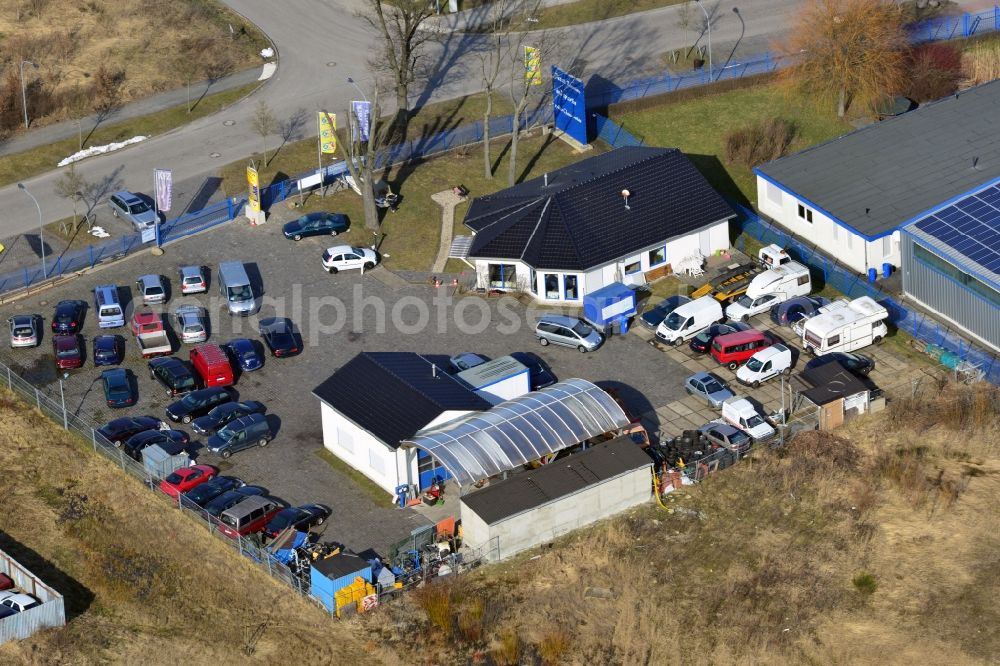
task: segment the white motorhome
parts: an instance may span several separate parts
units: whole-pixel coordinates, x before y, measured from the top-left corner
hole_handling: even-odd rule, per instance
[[[809,269],[801,263],[790,261],[767,270],[755,276],[751,281],[744,295],[726,308],[726,314],[729,319],[747,322],[751,316],[767,311],[773,306],[796,296],[808,295],[812,289]]]
[[[850,301],[842,299],[822,308],[814,317],[802,321],[802,344],[807,354],[822,355],[833,352],[850,352],[879,342],[886,336],[888,331],[885,321],[888,317],[888,311],[867,295]]]
[[[673,310],[658,327],[655,334],[658,339],[669,344],[679,345],[685,340],[690,338],[714,323],[724,321],[722,307],[715,297],[708,295],[683,304]]]

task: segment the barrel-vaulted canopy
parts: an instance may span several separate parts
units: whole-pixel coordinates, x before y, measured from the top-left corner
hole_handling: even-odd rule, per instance
[[[401,444],[422,449],[434,457],[463,486],[491,477],[588,439],[627,426],[629,422],[622,409],[610,395],[589,381],[578,379],[570,379],[499,404],[486,411],[469,414],[449,423],[419,432]]]

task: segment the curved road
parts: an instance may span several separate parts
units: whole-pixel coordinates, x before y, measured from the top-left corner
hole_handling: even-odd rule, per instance
[[[363,0],[224,0],[227,4],[264,29],[277,46],[280,64],[274,77],[254,94],[229,109],[115,153],[83,160],[75,167],[88,181],[106,184],[108,192],[122,188],[150,192],[153,168],[170,168],[174,171],[175,199],[173,214],[183,209],[207,177],[213,176],[222,165],[260,153],[262,140],[252,127],[252,119],[258,100],[266,100],[291,141],[316,135],[315,112],[324,109],[343,114],[350,100],[359,94],[346,80],[349,75],[369,90],[368,60],[377,54],[378,38],[370,26],[354,15]],[[698,34],[678,26],[680,7],[675,6],[559,30],[561,52],[556,59],[561,65],[618,82],[655,72],[662,52],[689,46]],[[715,65],[721,66],[741,35],[741,22],[731,7],[741,4],[744,23],[739,53],[762,52],[788,29],[790,19],[803,0],[754,0],[753,5],[725,0],[719,3],[712,34]],[[436,67],[423,91],[414,86],[412,104],[452,98],[482,89],[476,74],[478,62],[472,52],[481,39],[476,35],[444,35],[440,44],[434,44],[429,59]],[[37,229],[37,213],[31,200],[12,185],[0,189],[0,239]],[[53,194],[54,185],[62,170],[56,170],[27,180],[28,189],[39,199],[45,223],[72,215],[70,202]],[[282,138],[273,136],[267,140],[272,153]]]

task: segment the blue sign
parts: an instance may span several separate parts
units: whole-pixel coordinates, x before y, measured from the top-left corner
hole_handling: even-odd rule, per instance
[[[552,69],[553,103],[553,111],[555,128],[564,132],[583,145],[588,143],[584,84],[582,80],[571,75],[557,67],[553,65]]]

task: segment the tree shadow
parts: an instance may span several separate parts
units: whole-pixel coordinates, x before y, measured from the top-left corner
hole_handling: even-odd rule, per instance
[[[751,207],[751,202],[740,189],[717,156],[700,154],[685,153],[692,163],[718,193],[731,202],[735,202],[747,207]]]
[[[309,114],[305,109],[300,107],[293,112],[289,118],[278,123],[278,133],[282,140],[278,147],[276,148],[267,163],[269,163],[276,159],[282,148],[289,142],[298,140],[304,138],[305,134],[305,127]]]
[[[47,585],[63,595],[67,622],[81,615],[89,609],[95,597],[94,592],[65,572],[55,564],[26,545],[15,540],[4,532],[0,532],[0,548],[39,578]]]
[[[518,179],[518,183],[524,181],[528,176],[544,152],[553,142],[557,140],[555,135],[550,132],[543,142],[529,159]]]

